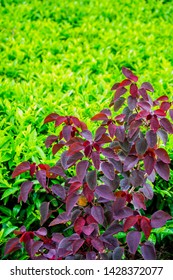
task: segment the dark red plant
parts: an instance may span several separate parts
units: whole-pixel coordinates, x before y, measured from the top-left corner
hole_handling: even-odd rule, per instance
[[[73,116],[60,116],[54,112],[45,118],[44,123],[54,122],[56,127],[61,125],[62,129],[58,135],[49,135],[46,140],[46,147],[53,145],[52,151],[54,155],[63,148],[59,161],[52,167],[46,164],[39,164],[24,162],[17,166],[13,172],[12,179],[28,170],[32,178],[36,178],[47,193],[53,195],[58,201],[63,211],[55,216],[56,210],[51,210],[49,201],[43,202],[40,208],[41,219],[40,223],[41,227],[36,231],[27,230],[23,226],[19,231],[15,231],[16,237],[6,242],[5,255],[21,248],[23,242],[30,259],[121,259],[130,254],[134,258],[137,250],[141,252],[144,259],[156,259],[155,247],[148,239],[152,229],[162,227],[171,216],[160,209],[149,217],[144,215],[147,201],[153,199],[153,189],[150,183],[155,181],[155,177],[158,173],[164,180],[169,180],[170,170],[169,164],[170,162],[169,155],[163,147],[167,142],[168,134],[173,134],[173,113],[172,104],[165,95],[153,100],[150,95],[154,90],[151,84],[145,81],[139,88],[137,84],[138,78],[128,69],[123,66],[122,71],[126,78],[112,87],[115,92],[110,105],[114,110],[104,109],[92,117],[92,121],[102,122],[94,135],[88,130],[86,124]],[[18,200],[25,203],[33,189],[33,181],[27,181],[22,184]],[[73,234],[67,237],[61,232],[55,232],[51,234],[51,227],[61,224],[73,229]],[[126,241],[123,245],[117,238],[119,232],[126,232]],[[71,168],[76,170],[74,176],[69,176]],[[46,222],[50,223],[48,228],[42,227]],[[57,184],[52,184],[52,179],[57,179]],[[58,178],[65,183],[60,184]]]

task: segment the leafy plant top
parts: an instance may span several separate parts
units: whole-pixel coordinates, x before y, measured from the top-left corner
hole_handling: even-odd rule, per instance
[[[145,215],[147,201],[153,199],[153,190],[152,185],[157,174],[168,181],[170,173],[170,159],[165,147],[169,134],[173,134],[173,114],[172,103],[165,94],[153,101],[151,96],[154,90],[150,82],[145,82],[139,87],[137,83],[139,78],[123,66],[122,71],[125,77],[123,81],[114,84],[112,88],[114,94],[108,108],[102,110],[93,116],[91,120],[101,122],[94,135],[88,130],[86,124],[74,116],[61,116],[56,113],[51,113],[45,118],[44,123],[53,122],[59,130],[58,134],[48,136],[45,142],[47,148],[52,147],[53,154],[61,153],[57,163],[52,167],[46,164],[39,164],[27,162],[23,162],[15,168],[12,174],[12,179],[25,172],[29,172],[32,180],[22,183],[18,203],[26,203],[34,189],[34,182],[36,178],[47,194],[47,200],[42,203],[40,209],[40,227],[35,232],[22,226],[18,231],[15,231],[16,237],[9,240],[6,245],[5,254],[9,254],[19,249],[24,245],[30,259],[111,259],[136,258],[136,252],[140,253],[144,259],[156,259],[154,244],[149,239],[152,229],[161,227],[172,217],[160,209],[149,216]],[[59,207],[54,210],[51,204],[51,199],[56,199]],[[56,229],[58,225],[64,225],[65,229],[61,232]],[[125,239],[121,239],[119,233],[125,233]],[[69,229],[71,234],[67,235]]]

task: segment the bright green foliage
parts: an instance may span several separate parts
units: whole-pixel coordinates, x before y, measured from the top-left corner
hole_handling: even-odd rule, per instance
[[[11,225],[6,224],[6,220],[0,221],[2,228],[0,232],[0,238],[5,238],[16,224],[11,218],[14,209],[8,209],[10,200],[13,195],[14,205],[19,192],[22,176],[15,183],[11,178],[12,171],[16,165],[25,160],[39,162],[49,158],[50,162],[54,160],[43,144],[46,135],[51,134],[53,130],[51,125],[47,126],[43,125],[43,120],[45,116],[54,111],[59,114],[66,115],[74,114],[86,123],[92,130],[93,123],[89,122],[89,118],[99,111],[99,106],[104,107],[110,97],[110,87],[119,76],[121,81],[121,66],[128,67],[140,76],[141,81],[145,80],[151,83],[155,88],[154,97],[166,94],[171,98],[173,94],[173,58],[172,54],[173,28],[172,22],[173,6],[171,1],[133,0],[115,1],[93,0],[60,1],[48,0],[0,0],[0,7],[0,137],[0,192],[4,207],[8,204],[7,210],[4,208],[0,208],[3,217],[9,218]],[[168,152],[172,152],[173,140],[169,139]],[[35,210],[30,209],[34,213],[40,206],[36,205]],[[30,219],[38,220],[37,214]],[[4,235],[7,226],[9,231]]]

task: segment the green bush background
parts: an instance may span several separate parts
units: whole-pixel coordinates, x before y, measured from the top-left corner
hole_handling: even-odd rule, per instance
[[[150,82],[155,88],[153,98],[166,94],[173,101],[173,48],[172,44],[173,38],[173,27],[172,23],[173,5],[172,1],[134,0],[112,0],[108,1],[100,0],[78,0],[74,1],[66,0],[60,1],[47,0],[43,1],[1,0],[0,5],[0,180],[1,204],[0,208],[1,216],[0,247],[11,235],[13,230],[25,222],[27,226],[39,220],[39,207],[41,202],[36,193],[29,204],[24,206],[24,210],[20,211],[21,205],[16,202],[23,176],[15,180],[11,180],[11,173],[16,165],[25,160],[50,163],[55,161],[57,157],[53,158],[50,152],[45,148],[44,141],[47,135],[54,131],[53,125],[43,125],[43,118],[53,111],[63,115],[74,115],[85,121],[92,131],[97,126],[89,120],[95,113],[108,106],[112,94],[110,90],[114,82],[122,80],[121,67],[126,66],[139,76],[139,83],[146,81]],[[158,186],[161,197],[169,201],[169,209],[173,214],[172,189],[173,176],[171,172],[171,181],[162,188]],[[173,159],[172,152],[173,139],[170,137],[167,149]],[[173,224],[168,234],[173,233]]]

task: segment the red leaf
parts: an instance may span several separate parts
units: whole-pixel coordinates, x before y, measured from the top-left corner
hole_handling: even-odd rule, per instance
[[[99,113],[97,114],[91,118],[92,121],[99,120],[108,120],[108,118],[106,114],[103,113]]]
[[[56,127],[60,125],[61,124],[66,121],[67,117],[62,116],[58,116],[56,119],[55,124]]]
[[[30,163],[28,161],[24,161],[26,162],[23,162],[16,167],[12,174],[12,178],[14,178],[22,173],[26,172],[26,171],[30,170]]]
[[[119,87],[120,83],[116,83],[112,86],[111,90],[115,90]]]
[[[52,152],[54,156],[64,145],[64,144],[57,143],[59,144],[55,144],[52,149]]]
[[[131,216],[127,218],[124,224],[124,230],[125,232],[130,228],[136,224],[138,220],[138,216]]]
[[[151,228],[152,230],[151,225],[151,224],[149,219],[145,217],[142,217],[141,220],[140,224],[141,228],[144,233],[146,238],[148,239],[149,235],[150,237]]]
[[[165,225],[166,221],[173,218],[171,217],[173,216],[171,216],[165,212],[161,210],[159,210],[155,212],[151,217],[151,224],[152,228],[159,228]]]
[[[138,81],[138,77],[134,75],[132,71],[124,67],[122,67],[122,73],[129,79],[135,81],[133,82],[137,82]]]
[[[46,222],[50,215],[49,210],[49,204],[51,203],[47,202],[43,202],[40,207],[41,220],[40,222],[41,226]]]
[[[49,114],[44,120],[44,124],[45,123],[51,122],[56,120],[59,115],[55,113],[53,113]]]
[[[161,161],[157,161],[155,165],[155,169],[156,171],[164,180],[169,181],[170,171],[169,165]]]
[[[108,179],[113,180],[114,180],[115,176],[115,173],[113,164],[108,162],[102,162],[101,167],[101,169],[104,174]]]
[[[157,117],[155,115],[151,117],[150,124],[151,129],[155,132],[157,132],[160,127],[160,125]]]
[[[137,231],[131,231],[129,232],[128,233],[126,239],[128,247],[129,247],[129,252],[134,255],[136,253],[141,237],[141,233]]]
[[[154,114],[158,116],[162,116],[160,117],[165,116],[166,116],[166,114],[162,109],[158,109],[154,111]]]
[[[74,231],[79,234],[82,232],[82,229],[85,224],[85,219],[82,217],[78,217],[75,222],[74,225]]]
[[[19,242],[19,238],[13,238],[9,240],[8,240],[5,247],[4,255],[6,255],[15,251],[21,248],[22,246]]]
[[[160,121],[161,126],[165,129],[168,133],[173,134],[173,126],[169,120],[165,118],[162,118]]]
[[[117,89],[114,96],[113,100],[113,104],[112,105],[114,104],[114,100],[115,101],[118,99],[127,92],[127,89],[123,87],[121,87]]]
[[[138,88],[136,84],[131,84],[130,89],[130,93],[132,97],[138,97]]]
[[[28,198],[28,195],[31,191],[32,190],[33,182],[29,181],[25,181],[27,182],[23,182],[21,186],[20,194],[18,199],[18,203],[19,202],[22,200],[25,204]]]
[[[137,210],[142,209],[146,210],[146,207],[144,201],[145,203],[145,198],[143,194],[139,192],[137,192],[133,194],[133,203],[135,207]]]
[[[168,102],[162,102],[160,108],[162,110],[167,112],[171,106],[172,105]]]
[[[89,188],[87,184],[85,184],[83,190],[84,195],[86,198],[88,202],[92,202],[92,201],[94,198],[94,192]]]
[[[155,150],[155,152],[160,160],[164,162],[165,163],[169,164],[170,163],[170,159],[168,154],[166,150],[162,148],[158,148],[160,149]]]
[[[67,154],[68,156],[73,155],[77,152],[78,152],[84,149],[83,145],[79,143],[72,143],[74,144],[70,145],[69,150],[68,149]]]
[[[168,101],[168,96],[164,95],[162,96],[161,96],[155,100],[159,101]]]
[[[127,79],[124,80],[120,83],[118,87],[122,87],[130,85],[132,83],[131,80]]]
[[[144,163],[145,169],[148,175],[150,175],[152,172],[154,168],[155,164],[155,158],[154,157],[149,155],[148,153],[144,158]]]
[[[83,180],[86,174],[87,169],[89,165],[89,162],[86,160],[82,160],[84,161],[81,161],[77,164],[76,169],[77,178],[78,178],[80,182],[83,182]]]
[[[100,139],[106,131],[106,128],[102,126],[100,127],[96,130],[95,137],[94,141],[95,140],[96,141],[100,140]]]

